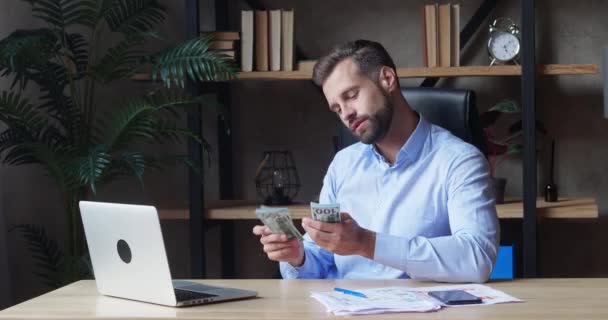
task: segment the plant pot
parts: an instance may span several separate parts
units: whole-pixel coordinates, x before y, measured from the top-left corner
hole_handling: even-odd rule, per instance
[[[495,198],[496,204],[500,204],[504,203],[504,197],[506,184],[507,180],[504,178],[497,178],[493,177],[492,180],[493,187],[495,195]]]

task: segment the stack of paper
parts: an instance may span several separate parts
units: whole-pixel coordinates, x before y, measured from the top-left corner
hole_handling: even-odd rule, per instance
[[[366,298],[350,295],[339,292],[312,292],[311,296],[326,306],[327,311],[339,316],[344,315],[376,314],[381,313],[406,312],[424,312],[437,311],[443,306],[447,306],[429,296],[428,292],[432,291],[453,290],[463,290],[478,297],[482,298],[482,303],[477,305],[487,305],[500,303],[519,302],[523,301],[487,286],[476,284],[465,284],[463,285],[453,285],[415,288],[409,287],[391,287],[356,290],[368,297]]]
[[[386,288],[381,288],[358,290],[356,291],[365,294],[367,298],[358,297],[337,292],[312,292],[311,296],[319,301],[326,306],[328,312],[332,312],[336,315],[348,315],[371,314],[398,312],[424,312],[435,311],[441,308],[441,305],[427,297],[425,294],[409,290],[411,288],[395,287],[388,287]]]

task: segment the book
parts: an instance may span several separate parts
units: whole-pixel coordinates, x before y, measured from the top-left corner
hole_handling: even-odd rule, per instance
[[[426,6],[422,6],[422,12],[421,17],[422,15],[421,21],[422,21],[421,25],[422,35],[422,55],[423,65],[424,67],[428,67],[428,53],[427,55],[428,50],[427,43],[427,37],[426,16]]]
[[[451,47],[451,66],[460,66],[460,4],[453,4],[451,12],[451,32],[452,36]]]
[[[213,40],[215,41],[211,41],[209,48],[213,50],[231,50],[235,48],[235,44],[233,40]]]
[[[302,61],[298,61],[297,68],[298,71],[311,72],[313,71],[314,67],[317,62],[317,60],[300,60]]]
[[[226,56],[232,59],[234,59],[236,57],[236,53],[235,50],[217,50],[218,53]]]
[[[438,5],[436,4],[434,5],[425,5],[425,21],[426,41],[426,45],[427,63],[428,67],[438,67],[438,57],[437,50],[438,46],[437,19],[437,9]]]
[[[242,10],[241,13],[241,37],[242,35],[241,44],[241,70],[247,72],[251,72],[253,69],[253,55],[254,33],[254,24],[253,11],[247,10]]]
[[[240,40],[240,37],[239,32],[233,31],[214,31],[210,32],[201,32],[202,35],[207,36],[212,36],[214,40]]]
[[[286,71],[293,71],[294,39],[294,10],[283,10],[281,19],[282,21],[281,46],[282,50],[281,59],[281,70]]]
[[[281,71],[281,52],[282,54],[281,45],[281,10],[270,10],[269,12],[268,29],[269,33],[268,38],[268,43],[269,65],[271,71]]]
[[[268,71],[268,64],[269,60],[268,51],[268,11],[260,10],[255,11],[255,37],[254,41],[255,47],[255,51],[256,71]]]
[[[448,67],[452,65],[450,60],[452,53],[451,36],[452,38],[451,27],[451,4],[440,4],[438,11],[438,35],[439,45],[438,49],[439,59],[439,66],[444,67]]]

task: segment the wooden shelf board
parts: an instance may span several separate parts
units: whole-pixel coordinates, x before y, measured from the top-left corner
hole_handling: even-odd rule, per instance
[[[548,203],[541,199],[537,200],[537,213],[539,218],[598,218],[598,207],[596,201],[592,198],[562,198],[558,202]],[[255,209],[259,207],[259,203],[255,201],[243,200],[229,200],[227,201],[217,201],[208,204],[208,209],[205,210],[205,218],[211,220],[239,220],[258,219],[255,215]],[[516,218],[518,219],[523,218],[523,205],[521,201],[515,200],[509,200],[504,203],[496,206],[499,218],[504,219]],[[184,220],[189,218],[189,213],[187,209],[161,209],[159,214],[162,219]],[[306,216],[310,216],[309,204],[296,204],[288,206],[291,216],[295,219],[300,219]]]
[[[443,67],[427,68],[423,67],[405,68],[398,68],[397,73],[400,78],[448,77],[473,77],[496,76],[521,76],[521,66],[513,65],[506,66],[473,66],[451,67]],[[538,73],[541,75],[591,75],[599,73],[598,65],[594,64],[548,64],[538,66]],[[312,77],[312,72],[308,71],[268,71],[266,72],[242,72],[238,74],[237,79],[240,80],[310,80]],[[132,76],[132,80],[141,81],[150,81],[152,77],[148,74],[136,74]]]

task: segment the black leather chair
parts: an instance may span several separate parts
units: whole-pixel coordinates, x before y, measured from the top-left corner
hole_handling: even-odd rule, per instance
[[[476,105],[475,93],[471,90],[453,89],[411,87],[413,88],[402,88],[402,93],[412,108],[418,112],[426,119],[430,122],[446,129],[463,140],[474,145],[485,154],[485,143],[483,138],[483,134]],[[342,125],[340,130],[340,134],[337,149],[343,148],[358,141],[350,132],[346,127]]]

